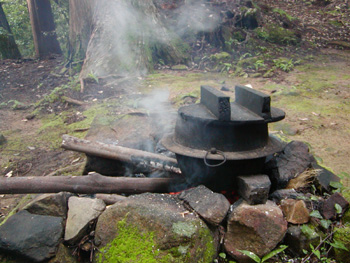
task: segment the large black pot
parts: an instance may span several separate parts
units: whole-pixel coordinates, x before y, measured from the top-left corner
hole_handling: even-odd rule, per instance
[[[201,86],[201,103],[182,107],[179,110],[174,133],[163,138],[162,143],[167,149],[175,153],[180,168],[186,179],[186,183],[183,188],[204,184],[213,190],[222,190],[233,187],[236,175],[258,174],[262,172],[266,156],[282,150],[282,143],[268,134],[268,123],[278,121],[284,118],[285,114],[282,110],[270,107],[270,96],[246,87],[236,86],[235,90],[236,96],[235,102],[229,103],[230,98],[213,88],[206,86]]]

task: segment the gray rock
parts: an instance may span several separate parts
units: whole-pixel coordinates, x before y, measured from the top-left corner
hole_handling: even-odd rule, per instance
[[[267,175],[249,175],[247,176],[238,176],[237,178],[238,190],[239,195],[249,204],[253,205],[258,204],[263,204],[267,201],[271,185],[271,181]]]
[[[305,143],[298,141],[292,141],[286,145],[282,153],[278,154],[266,163],[265,167],[272,183],[272,188],[277,190],[286,187],[290,180],[310,167],[312,163],[316,163],[315,159],[309,152],[309,148]]]
[[[341,208],[341,213],[339,214],[343,214],[349,206],[349,202],[339,193],[337,192],[329,197],[329,198],[325,200],[321,206],[321,212],[324,218],[327,219],[336,219],[337,215],[337,212],[335,206],[337,203]]]
[[[60,192],[62,193],[52,194],[43,194],[38,196],[23,208],[22,210],[26,210],[31,213],[33,214],[53,216],[61,217],[65,218],[67,217],[68,203],[68,199],[74,194],[65,192]]]
[[[48,261],[48,263],[76,263],[81,262],[73,256],[72,250],[65,246],[61,243],[59,246],[55,257]]]
[[[276,246],[283,238],[287,230],[287,222],[284,218],[282,211],[276,204],[271,201],[267,201],[266,204],[254,205],[255,206],[249,205],[244,201],[235,206],[228,219],[227,232],[225,236],[224,245],[226,252],[241,262],[247,261],[248,257],[239,252],[238,250],[247,250],[252,252],[261,257],[269,252],[276,247]]]
[[[146,262],[146,259],[162,262],[206,262],[211,263],[216,255],[216,245],[214,241],[213,236],[205,223],[194,213],[187,211],[176,197],[166,194],[156,194],[147,193],[139,195],[131,196],[125,200],[108,207],[99,218],[97,224],[95,234],[95,241],[99,248],[100,253],[97,257],[103,258],[103,262],[111,262],[111,257],[114,256],[114,261],[127,262],[136,261],[130,259],[133,257],[138,259],[138,262]]]
[[[27,211],[23,210],[9,218],[0,228],[0,251],[1,251],[23,257],[35,262],[41,262],[49,259],[55,255],[58,246],[63,232],[63,225],[62,227],[63,220],[59,217],[36,215],[31,214]]]
[[[82,197],[73,197],[75,196],[69,198],[68,203],[68,215],[65,232],[64,240],[72,244],[76,243],[78,241],[87,234],[86,230],[88,229],[89,223],[97,218],[105,209],[106,205],[102,200],[98,199],[94,199]]]
[[[331,182],[340,182],[340,178],[336,175],[330,171],[324,168],[316,163],[312,163],[312,168],[317,170],[319,171],[317,176],[315,178],[315,183],[321,187],[323,191],[324,190],[326,190],[328,192],[329,192],[333,189],[332,188],[330,185]]]
[[[295,189],[281,189],[274,191],[269,197],[269,199],[273,200],[274,202],[278,203],[283,199],[296,199],[299,197],[303,196],[303,194],[301,193],[296,192]]]
[[[310,244],[313,244],[315,248],[320,241],[320,236],[315,232],[313,232],[309,234],[304,234],[302,231],[300,226],[297,226],[293,225],[289,227],[288,228],[286,235],[284,239],[284,243],[288,246],[289,252],[290,250],[295,257],[305,256],[305,255],[302,250],[310,251]]]
[[[229,209],[230,205],[229,201],[228,201],[223,194],[215,193],[206,187],[202,185],[185,191],[184,191],[179,194],[179,199],[185,201],[194,210],[206,221],[211,224],[216,225],[220,224],[225,217]]]

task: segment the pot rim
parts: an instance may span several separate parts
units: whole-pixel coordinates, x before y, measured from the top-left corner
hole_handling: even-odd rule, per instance
[[[258,148],[253,150],[246,151],[228,152],[223,152],[227,160],[238,160],[255,159],[265,157],[271,154],[282,151],[284,147],[284,143],[276,138],[269,136],[267,144],[263,147]],[[197,158],[203,159],[205,158],[209,160],[222,160],[223,156],[220,154],[210,154],[210,149],[206,150],[194,149],[177,143],[174,139],[175,138],[174,133],[165,136],[161,139],[161,143],[164,147],[170,151],[180,155]]]

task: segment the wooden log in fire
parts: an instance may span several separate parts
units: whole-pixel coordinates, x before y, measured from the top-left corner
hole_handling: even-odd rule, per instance
[[[86,176],[58,176],[36,177],[22,177],[0,178],[0,194],[13,194],[36,193],[56,193],[64,191],[68,192],[84,194],[107,193],[118,193],[135,194],[147,192],[167,193],[170,185],[177,182],[176,179],[166,178],[146,178],[124,177],[108,177],[95,173],[91,173]]]
[[[144,162],[148,165],[155,169],[162,170],[178,174],[182,174],[179,168],[177,168],[177,160],[163,155],[130,148],[119,146],[112,145],[99,142],[95,142],[66,135],[61,136],[63,139],[61,147],[65,149],[84,153],[90,155],[104,158],[117,160],[128,163],[137,164]]]

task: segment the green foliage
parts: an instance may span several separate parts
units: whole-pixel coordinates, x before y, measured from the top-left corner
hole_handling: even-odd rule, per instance
[[[221,72],[226,72],[228,73],[234,66],[232,63],[221,63],[222,67]]]
[[[270,252],[261,258],[254,253],[246,250],[238,250],[238,251],[254,260],[257,263],[262,263],[275,256],[285,250],[288,246],[284,245],[281,245],[280,247]]]
[[[305,224],[304,223],[301,227],[301,230],[304,235],[310,240],[314,239],[315,238],[319,237],[319,236],[312,226],[311,225]]]
[[[217,62],[221,62],[227,60],[231,58],[231,55],[229,53],[225,52],[219,52],[221,53],[217,53],[210,56],[210,59],[213,61]]]
[[[228,260],[227,257],[226,253],[222,252],[220,253],[218,254],[220,255],[218,255],[220,259],[220,262],[235,263],[236,263],[236,261]]]
[[[266,66],[266,64],[264,64],[264,60],[261,59],[257,60],[254,64],[256,72],[257,71],[262,68],[265,68]]]
[[[3,8],[11,29],[16,42],[21,53],[25,57],[29,57],[34,55],[34,46],[31,27],[27,5],[27,2],[24,0],[3,0]],[[69,32],[69,13],[68,9],[69,5],[69,1],[60,0],[51,1],[51,4],[56,26],[56,30],[57,38],[64,53],[67,53],[68,42]]]
[[[311,217],[316,217],[314,218],[322,219],[323,218],[318,210],[313,210],[310,214]]]
[[[299,64],[301,62],[299,61],[293,61],[293,59],[281,58],[277,58],[279,59],[274,59],[273,62],[275,67],[282,70],[282,71],[289,72],[295,67],[295,65]]]
[[[264,39],[265,41],[277,44],[284,45],[296,45],[299,41],[298,37],[296,35],[292,30],[286,29],[278,25],[272,24],[262,28],[257,28],[256,27],[255,32],[259,38]]]
[[[26,57],[27,56],[32,56],[34,53],[34,45],[33,41],[31,28],[27,6],[26,1],[22,0],[3,0],[3,8],[8,21],[12,32],[22,56]]]
[[[350,225],[348,224],[342,227],[338,228],[335,229],[335,233],[334,235],[333,242],[329,244],[331,244],[335,251],[335,257],[337,261],[342,262],[348,262],[349,257],[350,243]]]
[[[93,80],[97,83],[99,83],[99,80],[93,72],[90,72],[87,77],[88,79],[92,79]]]
[[[349,249],[345,247],[344,243],[342,243],[342,242],[338,240],[334,240],[334,242],[332,243],[328,243],[333,247],[339,249],[346,250],[344,251],[349,251]]]
[[[51,4],[55,22],[57,39],[58,40],[63,53],[67,55],[68,51],[69,35],[69,1],[61,0],[54,0],[56,1],[51,1]]]

